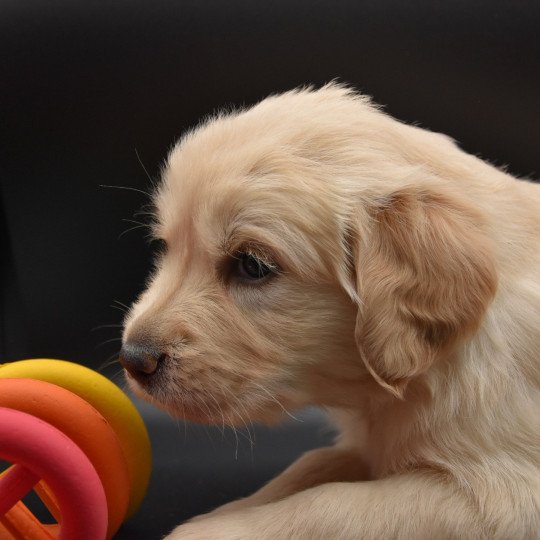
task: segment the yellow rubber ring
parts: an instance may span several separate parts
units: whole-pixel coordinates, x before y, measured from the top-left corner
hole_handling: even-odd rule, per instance
[[[131,401],[117,386],[104,376],[84,366],[67,361],[51,359],[30,359],[11,363],[0,364],[0,378],[28,378],[50,382],[73,392],[91,404],[108,422],[118,437],[126,462],[131,488],[126,519],[132,516],[140,506],[148,485],[151,469],[151,448],[147,430],[139,413]]]

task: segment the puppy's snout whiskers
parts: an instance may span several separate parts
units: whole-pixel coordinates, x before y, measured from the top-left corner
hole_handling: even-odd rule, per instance
[[[253,381],[250,382],[263,391],[273,401],[281,408],[284,413],[292,419],[298,422],[303,422],[303,420],[298,418],[291,413],[269,390],[262,385]]]

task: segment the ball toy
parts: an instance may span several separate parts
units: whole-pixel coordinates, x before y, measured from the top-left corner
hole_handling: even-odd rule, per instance
[[[0,474],[0,538],[12,540],[23,538],[42,540],[95,540],[110,539],[123,522],[137,510],[145,494],[151,471],[151,452],[148,434],[139,413],[126,395],[113,383],[96,372],[77,364],[61,360],[33,359],[0,365],[0,459],[14,464]],[[43,525],[35,518],[21,500],[33,488],[58,523]]]

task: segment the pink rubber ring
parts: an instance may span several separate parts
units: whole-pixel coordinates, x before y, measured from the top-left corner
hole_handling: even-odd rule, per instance
[[[21,465],[46,482],[57,498],[62,518],[58,540],[105,540],[107,532],[107,503],[103,487],[96,471],[86,456],[74,442],[53,426],[31,415],[12,409],[0,407],[0,458]],[[11,494],[0,492],[0,502],[7,499]]]

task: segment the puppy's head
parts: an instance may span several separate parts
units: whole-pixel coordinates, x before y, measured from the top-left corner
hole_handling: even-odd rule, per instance
[[[121,358],[134,390],[177,415],[200,421],[237,424],[250,418],[269,422],[288,409],[311,403],[345,405],[374,381],[398,395],[410,378],[420,374],[478,324],[493,293],[495,279],[488,248],[473,210],[444,191],[401,180],[406,167],[386,148],[379,134],[390,122],[364,100],[341,88],[327,87],[317,92],[294,92],[269,99],[245,112],[215,119],[185,137],[172,152],[155,198],[156,214],[154,233],[166,246],[156,262],[154,275],[126,319]]]

